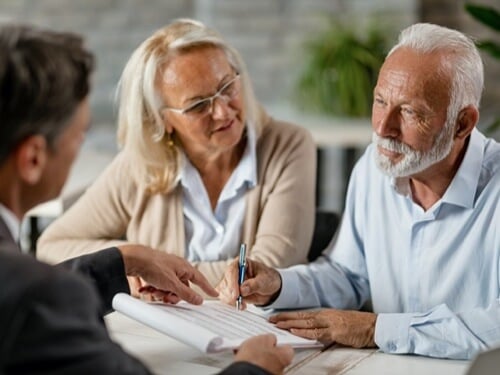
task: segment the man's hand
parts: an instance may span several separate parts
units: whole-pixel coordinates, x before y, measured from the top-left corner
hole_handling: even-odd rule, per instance
[[[290,345],[276,346],[276,336],[269,334],[252,337],[244,341],[237,353],[235,357],[235,361],[242,361],[249,362],[266,370],[274,375],[283,374],[285,367],[289,365],[294,357],[294,351]]]
[[[310,339],[315,339],[324,343],[330,343],[335,342],[343,345],[357,348],[372,347],[377,347],[374,341],[374,337],[376,318],[376,314],[365,312],[326,309],[318,311],[290,312],[281,313],[270,317],[270,321],[280,328],[288,330],[292,333],[299,336]]]
[[[203,298],[189,287],[190,282],[196,284],[207,294],[214,297],[218,296],[217,292],[209,283],[204,276],[187,261],[180,257],[139,245],[124,245],[119,247],[123,257],[126,272],[127,276],[139,276],[146,284],[140,283],[141,287],[138,291],[150,294],[154,299],[166,302],[175,303],[181,299],[193,304],[202,304]]]
[[[278,272],[274,269],[266,266],[259,262],[247,259],[247,266],[245,280],[241,287],[238,286],[238,277],[239,269],[238,260],[236,260],[229,265],[221,281],[216,288],[219,293],[219,297],[222,302],[232,305],[235,305],[236,300],[241,292],[243,299],[242,309],[246,309],[246,303],[250,303],[259,305],[263,305],[267,304],[275,299],[281,289],[281,278]]]

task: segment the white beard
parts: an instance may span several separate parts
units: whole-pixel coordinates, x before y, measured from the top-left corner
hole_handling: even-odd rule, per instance
[[[392,177],[407,177],[420,172],[426,169],[447,157],[451,151],[454,141],[454,121],[447,121],[445,126],[436,138],[432,147],[428,152],[423,152],[414,150],[407,145],[393,139],[380,137],[374,132],[372,136],[372,141],[375,146],[379,146],[390,151],[399,153],[403,155],[403,159],[395,163],[388,157],[382,154],[376,149],[374,155],[376,164],[381,171],[385,174]]]

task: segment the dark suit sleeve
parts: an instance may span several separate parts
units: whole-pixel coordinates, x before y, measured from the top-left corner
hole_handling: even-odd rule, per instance
[[[271,375],[269,372],[255,365],[251,364],[247,362],[235,362],[218,374],[221,375],[231,375],[235,374],[242,375]]]
[[[117,248],[109,248],[103,250],[74,258],[66,261],[59,264],[58,267],[63,267],[79,273],[93,283],[99,294],[103,313],[108,313],[112,311],[112,299],[115,294],[121,292],[126,293],[130,293],[128,282],[126,277],[122,255]]]
[[[148,370],[137,360],[126,353],[110,339],[100,313],[100,303],[93,288],[78,275],[62,270],[51,269],[40,272],[37,282],[32,283],[26,288],[9,324],[2,351],[6,356],[0,370],[12,374],[115,374],[149,374]]]

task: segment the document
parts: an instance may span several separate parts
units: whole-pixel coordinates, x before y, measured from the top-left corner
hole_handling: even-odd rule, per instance
[[[232,307],[217,301],[206,301],[201,305],[193,305],[183,302],[175,305],[158,302],[149,302],[137,299],[125,293],[119,293],[114,296],[112,304],[115,310],[167,335],[172,337],[205,353],[214,353],[238,348],[244,340],[256,335],[267,333],[272,333],[276,335],[278,344],[289,344],[296,348],[323,347],[318,341],[305,339],[294,335],[287,331],[279,329],[267,321],[265,317],[250,311],[239,311]]]

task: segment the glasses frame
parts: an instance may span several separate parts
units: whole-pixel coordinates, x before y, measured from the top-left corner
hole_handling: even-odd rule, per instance
[[[160,111],[167,110],[178,114],[185,115],[198,115],[203,116],[212,113],[214,101],[218,98],[224,98],[233,99],[232,97],[228,97],[222,94],[224,90],[228,88],[232,84],[236,82],[241,76],[239,72],[234,77],[222,86],[215,94],[199,100],[191,104],[184,108],[176,108],[165,106],[160,109]],[[198,105],[204,102],[210,102],[209,109],[208,113],[190,113],[188,112]]]

